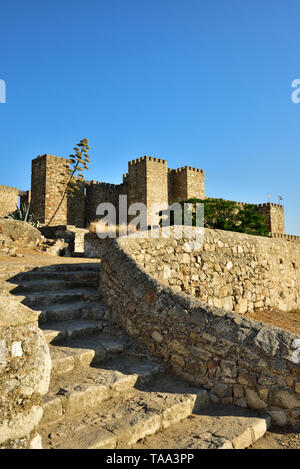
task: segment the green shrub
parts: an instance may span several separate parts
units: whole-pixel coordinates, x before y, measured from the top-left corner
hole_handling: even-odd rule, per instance
[[[196,204],[204,203],[204,227],[212,229],[216,229],[232,231],[261,236],[269,236],[269,233],[264,216],[257,212],[255,205],[249,204],[240,205],[235,202],[222,199],[215,199],[213,198],[201,199],[192,198],[185,201],[180,201],[182,208],[182,218],[184,205],[186,203],[192,204],[192,225],[196,227],[196,212],[195,208]],[[174,218],[172,212],[170,218],[170,225],[174,224]]]

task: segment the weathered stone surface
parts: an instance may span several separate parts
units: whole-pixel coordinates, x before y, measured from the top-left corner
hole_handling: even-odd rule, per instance
[[[231,392],[229,386],[225,384],[219,383],[218,383],[213,387],[213,391],[217,396],[222,397],[231,397]]]
[[[290,409],[300,407],[300,400],[296,395],[286,391],[276,391],[278,392],[273,392],[270,397],[270,401],[271,405],[277,406],[283,408]]]
[[[4,291],[0,291],[0,297],[1,301],[0,306],[0,327],[2,328],[11,327],[37,322],[38,318],[38,313],[32,310],[19,302],[10,294]]]
[[[260,398],[256,392],[250,389],[246,389],[245,392],[245,396],[249,407],[253,409],[265,409],[267,406],[267,404]]]
[[[274,356],[279,346],[279,341],[275,336],[271,328],[269,327],[262,327],[259,331],[257,335],[254,340],[255,345],[261,349],[268,354]]]
[[[34,431],[43,413],[41,406],[41,396],[47,392],[50,380],[51,366],[51,361],[48,347],[43,334],[37,323],[37,313],[16,301],[12,295],[5,293],[1,293],[0,318],[0,339],[1,349],[0,356],[1,360],[0,367],[0,405],[1,409],[0,422],[0,442],[3,446],[14,448],[24,444],[24,438],[28,439],[30,434]]]
[[[31,441],[30,445],[30,449],[37,449],[39,450],[43,449],[42,446],[42,440],[40,435],[36,435]]]
[[[223,252],[224,259],[216,259],[217,249],[187,252],[181,249],[185,241],[178,240],[170,264],[166,252],[173,240],[169,239],[136,240],[120,239],[109,242],[102,260],[101,285],[104,298],[114,310],[114,319],[124,326],[128,332],[141,340],[153,354],[166,361],[174,372],[206,387],[215,398],[257,409],[269,409],[272,405],[269,401],[271,393],[286,389],[289,378],[296,375],[296,364],[292,357],[299,337],[286,331],[269,326],[214,306],[214,295],[220,295],[224,298],[232,297],[238,302],[246,298],[249,305],[260,301],[265,288],[271,288],[270,281],[260,277],[262,272],[271,272],[261,265],[270,266],[274,259],[268,258],[268,264],[264,261],[269,254],[259,248],[255,237],[205,230],[206,243],[213,243],[217,246],[216,238],[223,243],[221,249],[226,249],[238,240],[243,249],[243,257],[235,258],[230,250],[230,258]],[[161,272],[166,264],[173,270],[168,287],[152,277],[157,272]],[[138,283],[144,290],[152,289],[152,305],[143,303],[134,294]],[[224,284],[217,284],[218,269],[214,268],[218,264],[225,276],[230,261],[230,280]],[[138,265],[133,258],[137,256],[148,256],[144,264],[146,270],[151,264],[150,276],[142,266],[141,257]],[[183,268],[176,255],[190,255],[190,262]],[[162,336],[164,346],[160,347],[153,337],[154,331]],[[235,282],[235,274],[246,277],[245,284]],[[275,247],[270,240],[265,240],[267,250]],[[195,275],[199,275],[199,291],[196,284]],[[203,285],[204,276],[211,275]],[[289,413],[288,422],[295,418]],[[191,295],[178,291],[178,287]],[[293,283],[295,273],[293,268]],[[293,382],[291,389],[295,390]]]
[[[42,416],[43,412],[42,408],[37,406],[32,406],[29,411],[25,412],[20,412],[15,415],[13,419],[5,420],[0,423],[0,444],[4,444],[8,440],[15,440],[21,438],[30,434],[37,426]]]
[[[190,295],[195,296],[206,303],[242,314],[258,309],[270,309],[286,311],[296,309],[300,306],[298,292],[300,279],[298,270],[293,267],[297,263],[300,253],[300,245],[287,242],[283,240],[256,237],[238,233],[229,233],[225,231],[216,231],[203,229],[204,243],[193,244],[193,240],[184,239],[176,245],[175,251],[172,245],[172,255],[168,254],[171,241],[167,239],[155,239],[135,240],[131,244],[126,242],[126,249],[130,250],[132,256],[154,276],[178,291],[182,291]],[[87,237],[86,241],[87,245],[92,244],[93,253],[97,251],[97,240]],[[286,264],[283,272],[280,261],[283,256],[289,260]],[[143,242],[143,250],[139,249]],[[100,253],[100,242],[98,249]]]
[[[163,341],[163,337],[162,336],[158,331],[154,331],[151,336],[152,336],[152,337],[156,342],[161,343]]]
[[[275,410],[271,411],[267,411],[270,416],[273,424],[276,425],[281,426],[285,426],[287,423],[287,417],[286,413],[280,410]]]
[[[247,410],[238,409],[234,407],[216,405],[206,408],[204,412],[194,413],[191,419],[179,422],[163,432],[147,437],[133,446],[134,449],[169,449],[188,448],[193,450],[200,449],[243,449],[248,447],[263,435],[269,426],[270,420],[268,416],[255,417]]]
[[[39,230],[28,223],[16,220],[10,219],[5,219],[0,219],[0,223],[2,230],[2,234],[10,239],[15,242],[23,244],[27,247],[28,245],[37,246],[41,239],[41,234]]]

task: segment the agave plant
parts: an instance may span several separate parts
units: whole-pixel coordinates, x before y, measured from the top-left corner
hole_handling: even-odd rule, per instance
[[[5,218],[9,218],[20,221],[26,222],[36,227],[40,225],[38,221],[34,215],[30,213],[30,204],[21,204],[21,206],[16,208],[16,210],[7,215]]]

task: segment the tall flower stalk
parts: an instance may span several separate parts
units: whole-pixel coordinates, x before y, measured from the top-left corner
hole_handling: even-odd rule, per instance
[[[63,179],[60,184],[60,188],[61,198],[59,203],[54,213],[46,225],[49,226],[55,217],[59,210],[66,196],[69,195],[74,196],[75,192],[80,189],[80,185],[77,183],[79,182],[83,183],[84,179],[84,175],[83,174],[84,170],[89,170],[88,166],[90,159],[88,152],[90,148],[88,144],[88,139],[84,137],[74,148],[76,154],[71,154],[67,160],[65,167],[66,171],[62,173]]]

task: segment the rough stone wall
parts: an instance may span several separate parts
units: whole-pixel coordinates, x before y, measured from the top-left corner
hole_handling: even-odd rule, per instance
[[[45,173],[46,181],[45,208],[45,223],[49,222],[60,202],[61,198],[61,185],[63,182],[65,177],[66,169],[65,165],[67,164],[66,159],[50,155],[46,155],[45,161],[46,165],[46,175]],[[56,225],[67,224],[67,198],[65,198],[61,206],[51,224]]]
[[[300,245],[279,239],[273,239],[217,230],[204,229],[203,243],[191,244],[187,238],[179,239],[141,239],[132,244],[131,252],[134,257],[149,273],[177,291],[182,291],[198,298],[207,304],[244,314],[256,310],[291,311],[300,308]]]
[[[51,369],[51,361],[48,347],[43,334],[37,325],[38,314],[15,300],[10,294],[0,292],[0,418],[0,449],[18,449],[41,448],[41,440],[36,430],[43,413],[41,397],[48,391]]]
[[[108,202],[113,204],[116,209],[116,214],[118,218],[119,195],[127,195],[127,184],[125,183],[118,185],[103,183],[95,181],[90,181],[86,186],[85,210],[86,216],[86,224],[97,220],[102,217],[96,215],[97,208],[99,204]]]
[[[106,250],[107,244],[107,240],[105,239],[99,239],[96,233],[86,233],[84,239],[84,257],[97,259],[102,258]]]
[[[74,226],[70,225],[61,225],[59,226],[52,226],[40,227],[39,229],[43,236],[51,240],[58,240],[58,248],[60,244],[64,247],[59,241],[63,241],[66,245],[70,254],[84,254],[84,238],[88,231],[87,229],[78,228]]]
[[[194,198],[205,199],[205,175],[203,170],[187,166],[177,169],[169,169],[168,177],[169,191],[169,204],[176,200],[186,200],[193,197]]]
[[[203,170],[198,169],[190,167],[186,167],[187,187],[187,198],[192,198],[192,197],[201,199],[205,199],[205,175]]]
[[[31,211],[41,223],[48,223],[52,217],[61,199],[61,184],[65,179],[67,159],[47,154],[38,157],[32,161],[31,202]],[[84,227],[85,210],[84,205],[84,184],[78,181],[80,190],[76,191],[73,196],[68,195],[63,201],[57,213],[51,223],[51,225],[60,225],[69,224]]]
[[[141,203],[146,204],[147,197],[146,194],[146,157],[133,160],[128,163],[128,178],[127,176],[128,184],[128,205],[135,203]]]
[[[39,221],[41,223],[45,223],[45,219],[46,187],[46,155],[40,156],[32,160],[31,183],[31,211]]]
[[[168,174],[168,196],[169,204],[171,204],[177,200],[183,201],[181,200],[187,200],[187,183],[186,172],[181,169],[169,169]]]
[[[208,389],[211,401],[268,411],[274,422],[296,423],[300,415],[300,376],[299,372],[300,352],[300,337],[283,330],[263,324],[232,312],[206,305],[197,299],[190,297],[183,293],[177,293],[171,288],[166,286],[150,275],[133,259],[131,253],[136,251],[135,240],[124,238],[107,242],[107,249],[102,258],[101,281],[101,291],[112,312],[112,316],[128,333],[144,343],[153,354],[166,362],[174,373]]]
[[[77,179],[76,185],[78,187],[73,194],[68,194],[67,199],[67,224],[75,226],[79,228],[85,228],[85,191],[84,182]]]
[[[147,218],[148,226],[155,222],[156,218],[152,216],[151,210],[158,204],[166,208],[168,204],[168,175],[167,162],[161,159],[145,156],[143,157],[129,162],[128,169],[128,176],[125,175],[125,181],[128,181],[128,205],[135,203],[142,203],[146,205],[148,210],[148,220]]]
[[[284,208],[281,204],[266,203],[264,204],[260,204],[256,205],[257,212],[265,216],[267,226],[270,232],[279,233],[285,234],[284,210]]]
[[[272,233],[270,234],[272,238],[283,239],[287,241],[296,242],[300,242],[300,236],[294,235],[290,235],[283,233]]]
[[[19,192],[20,198],[20,206],[25,205],[27,205],[31,203],[31,191],[29,190],[27,191],[25,191]]]
[[[19,204],[19,190],[16,188],[11,187],[2,185],[0,185],[0,217],[3,217],[16,210]]]
[[[154,158],[150,156],[144,156],[144,157],[128,162],[128,175],[125,175],[125,181],[128,181],[128,205],[135,203],[142,203],[146,205],[148,210],[147,215],[148,216],[147,221],[148,225],[157,224],[158,217],[155,214],[159,211],[154,208],[159,205],[163,208],[167,208],[168,202],[168,171],[167,162],[159,158]]]
[[[147,157],[146,162],[146,203],[148,211],[148,225],[158,224],[156,222],[157,219],[155,214],[159,211],[154,206],[159,206],[167,208],[168,204],[168,174],[167,161],[155,158]],[[153,210],[153,213],[150,211]]]

